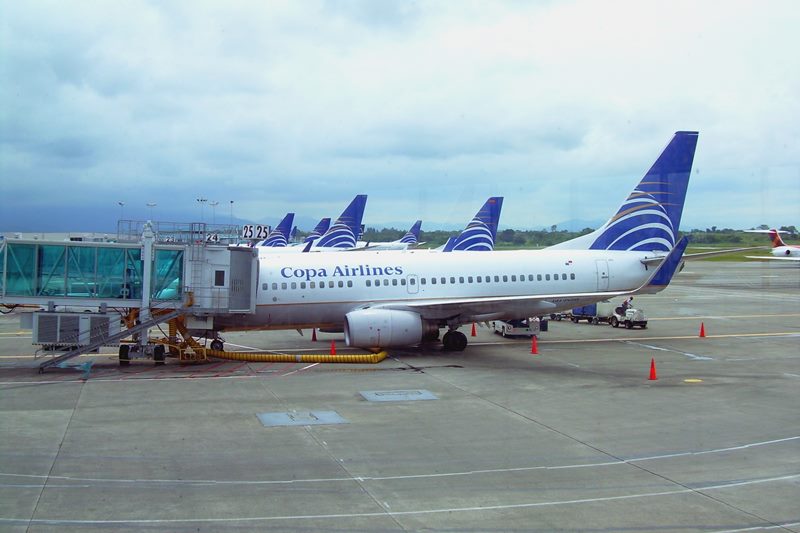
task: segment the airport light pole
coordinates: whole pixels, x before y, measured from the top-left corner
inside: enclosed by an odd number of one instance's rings
[[[119,201],[117,202],[120,207],[120,220],[124,219],[124,207],[125,203],[121,201]]]
[[[234,201],[232,200],[230,200],[230,219],[229,223],[232,228],[233,225],[233,207]]]
[[[157,203],[148,203],[146,204],[149,209],[150,221],[152,221],[153,217],[153,208],[157,206]]]
[[[201,197],[196,200],[199,204],[201,209],[201,222],[204,222],[204,207],[205,203],[209,200],[206,198]]]
[[[208,203],[210,204],[212,208],[212,224],[215,224],[215,209],[218,204],[219,206],[219,202],[217,201],[212,201]]]

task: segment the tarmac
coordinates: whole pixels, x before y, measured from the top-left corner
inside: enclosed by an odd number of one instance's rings
[[[787,264],[691,262],[663,293],[633,299],[649,315],[648,329],[614,329],[607,325],[551,321],[538,342],[539,355],[532,355],[530,339],[503,339],[480,326],[464,353],[445,353],[437,345],[393,351],[377,365],[212,362],[185,366],[173,359],[158,367],[144,360],[119,368],[114,352],[82,357],[74,363],[94,362],[90,368],[51,369],[39,375],[29,331],[19,331],[18,316],[0,315],[0,531],[421,531],[800,531],[800,268]],[[226,349],[327,353],[332,339],[344,354],[343,334],[319,334],[315,344],[308,331],[227,334]],[[648,380],[651,358],[656,362],[657,380]],[[258,414],[268,421],[300,424],[265,426]]]

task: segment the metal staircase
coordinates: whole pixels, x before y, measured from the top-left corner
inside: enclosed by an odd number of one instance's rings
[[[185,309],[181,308],[172,310],[168,313],[158,314],[143,322],[135,325],[132,327],[111,335],[104,335],[101,333],[92,332],[92,342],[86,345],[76,347],[61,355],[48,360],[40,364],[39,369],[39,373],[43,373],[45,369],[58,365],[63,362],[70,359],[95,350],[107,344],[113,344],[127,337],[140,332],[164,322],[171,320],[185,313]]]

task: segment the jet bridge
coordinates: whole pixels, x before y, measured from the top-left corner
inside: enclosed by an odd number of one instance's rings
[[[127,231],[118,231],[117,242],[89,242],[0,239],[0,307],[11,308],[26,306],[40,309],[32,313],[23,313],[22,326],[34,330],[33,343],[63,353],[41,364],[41,369],[104,346],[120,346],[120,357],[150,356],[163,363],[164,345],[149,342],[146,329],[180,316],[189,321],[208,324],[215,315],[255,313],[258,266],[257,254],[252,248],[235,246],[239,228],[202,224],[161,224],[128,222]],[[133,345],[123,340],[133,336]],[[142,232],[135,238],[133,231]]]

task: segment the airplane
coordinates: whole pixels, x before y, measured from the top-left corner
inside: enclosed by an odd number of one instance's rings
[[[356,244],[356,237],[360,232],[361,223],[368,195],[357,195],[345,209],[337,220],[321,235],[315,238],[307,238],[302,246],[289,246],[281,248],[267,247],[259,247],[260,252],[267,253],[289,253],[339,251],[353,249]],[[315,231],[323,226],[324,218],[318,225]]]
[[[411,247],[419,244],[419,237],[422,220],[417,220],[406,233],[400,239],[389,242],[379,242],[357,241],[355,249],[360,250],[405,250]]]
[[[444,252],[461,251],[493,251],[495,243],[498,223],[503,202],[503,197],[490,197],[476,214],[464,230],[458,235],[449,239],[440,250]]]
[[[307,244],[307,243],[315,240],[326,232],[327,232],[330,226],[331,218],[322,218],[316,226],[309,235],[307,235],[303,241],[303,244]]]
[[[268,235],[266,239],[257,243],[256,246],[263,247],[285,247],[288,245],[289,237],[295,214],[293,213],[288,213],[281,221]]]
[[[796,262],[800,261],[800,246],[796,245],[787,245],[781,238],[777,229],[772,229],[768,231],[772,244],[771,256],[745,256],[748,258],[755,259],[778,260]],[[761,232],[759,229],[757,232]]]
[[[471,322],[549,314],[619,296],[658,292],[666,287],[679,267],[689,240],[677,236],[698,137],[698,132],[678,131],[652,166],[607,224],[590,234],[549,249],[482,252],[434,253],[427,251],[362,251],[356,254],[264,254],[265,248],[260,248],[256,312],[252,315],[215,316],[210,336],[221,330],[327,328],[343,328],[346,345],[374,350],[413,345],[438,339],[441,328],[448,328],[441,340],[444,351],[463,351],[468,339],[458,328]]]

